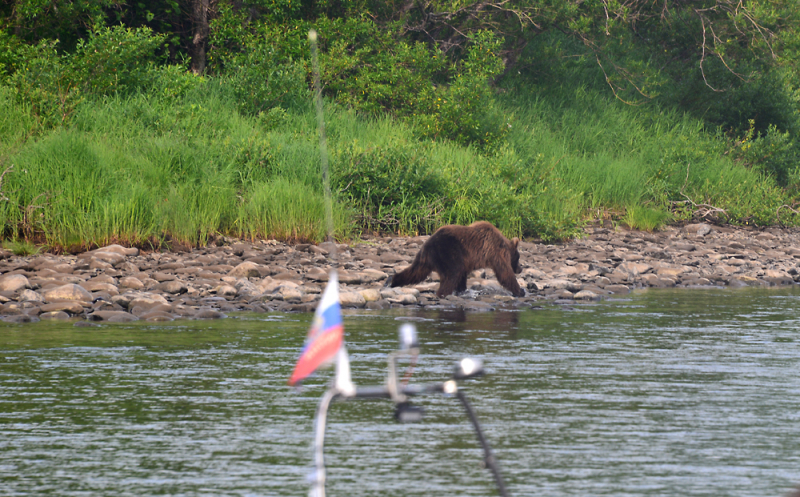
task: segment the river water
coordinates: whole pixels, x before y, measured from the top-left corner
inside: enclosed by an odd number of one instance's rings
[[[381,384],[384,380],[386,354],[396,348],[398,324],[410,318],[418,325],[422,352],[412,383],[446,380],[455,361],[465,355],[483,358],[489,375],[463,384],[499,460],[511,495],[718,496],[781,496],[800,481],[800,290],[653,290],[591,305],[550,306],[522,312],[462,313],[453,311],[345,313],[346,340],[357,385]],[[298,496],[307,494],[313,411],[333,372],[318,372],[299,393],[285,386],[312,316],[250,314],[219,321],[185,321],[158,325],[135,323],[82,328],[66,323],[43,322],[30,325],[0,325],[0,495],[115,496],[177,495]],[[329,496],[412,496],[495,495],[492,477],[480,464],[481,451],[456,399],[427,395],[414,400],[427,411],[422,424],[395,425],[389,401],[352,401],[331,406],[326,450]]]

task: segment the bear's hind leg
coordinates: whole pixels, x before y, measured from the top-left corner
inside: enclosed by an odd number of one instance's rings
[[[394,275],[391,282],[388,284],[392,287],[396,287],[410,285],[419,283],[425,280],[432,271],[432,267],[426,262],[426,258],[421,255],[423,251],[420,251],[415,258],[411,266],[410,266],[401,272]]]
[[[459,280],[455,278],[446,276],[442,276],[440,284],[438,289],[436,293],[439,298],[443,298],[455,292],[457,288],[457,285]]]

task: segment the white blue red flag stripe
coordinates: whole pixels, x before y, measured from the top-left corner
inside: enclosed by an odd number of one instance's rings
[[[324,364],[330,364],[336,356],[343,343],[343,326],[338,288],[338,275],[336,271],[331,271],[328,283],[321,300],[316,310],[314,320],[307,337],[305,345],[292,374],[288,382],[292,386],[309,376],[319,367]]]

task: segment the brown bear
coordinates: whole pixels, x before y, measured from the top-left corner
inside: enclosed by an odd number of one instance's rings
[[[440,298],[455,292],[462,292],[466,290],[467,276],[474,270],[488,267],[493,269],[499,282],[515,296],[524,296],[525,292],[519,285],[514,274],[521,272],[518,247],[519,239],[508,240],[498,229],[488,222],[480,221],[467,226],[447,225],[439,228],[424,244],[409,267],[394,276],[390,287],[403,286],[423,282],[433,270],[439,274],[441,281],[436,293]]]

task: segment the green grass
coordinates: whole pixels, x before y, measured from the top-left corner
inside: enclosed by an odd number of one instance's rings
[[[18,256],[23,256],[36,255],[41,252],[42,248],[24,240],[6,240],[2,242],[2,247],[7,250]]]
[[[420,140],[410,125],[387,117],[364,117],[331,104],[325,108],[333,185],[336,234],[341,240],[374,230],[408,234],[430,232],[445,223],[467,224],[482,218],[494,223],[508,235],[551,240],[572,236],[585,220],[599,212],[627,212],[621,222],[650,231],[672,220],[688,220],[694,211],[691,202],[719,207],[721,222],[775,224],[777,207],[791,202],[769,177],[735,163],[726,153],[726,139],[704,128],[701,122],[673,111],[629,106],[590,86],[510,86],[497,101],[498,110],[512,118],[506,144],[488,152],[446,141]],[[251,117],[240,114],[224,80],[207,80],[182,96],[135,95],[89,99],[78,106],[69,124],[52,129],[40,127],[25,106],[17,105],[0,86],[0,167],[14,166],[3,180],[0,219],[5,239],[26,240],[58,247],[102,245],[111,242],[156,246],[169,239],[196,246],[218,235],[320,241],[324,239],[323,199],[316,122],[310,105]],[[797,223],[784,212],[781,222]]]
[[[672,218],[671,214],[662,210],[654,209],[643,206],[631,206],[626,212],[622,220],[625,224],[634,229],[651,232],[656,230],[662,227]]]
[[[733,161],[727,153],[727,139],[716,132],[707,130],[699,120],[654,106],[642,108],[622,104],[606,93],[581,87],[557,86],[535,92],[526,87],[516,87],[503,102],[515,115],[515,125],[509,136],[509,141],[521,160],[547,177],[546,184],[561,187],[562,191],[554,190],[561,199],[551,199],[552,208],[584,213],[633,210],[627,219],[642,226],[659,225],[674,217],[678,220],[691,218],[692,213],[687,200],[720,208],[719,220],[723,222],[769,224],[776,222],[775,210],[788,200],[788,196],[772,179]],[[645,221],[642,217],[653,217],[653,222]]]
[[[255,119],[241,117],[229,101],[213,92],[206,96],[193,95],[175,102],[144,96],[105,99],[80,106],[71,126],[42,132],[37,140],[29,140],[5,160],[15,166],[6,176],[3,191],[10,200],[0,204],[0,215],[7,237],[19,236],[57,247],[100,244],[116,241],[133,244],[158,243],[167,236],[183,243],[202,244],[213,234],[286,237],[319,241],[324,237],[319,224],[311,221],[318,217],[322,197],[313,129],[304,137],[289,130],[264,134]],[[351,229],[346,210],[337,203],[338,234],[346,237]],[[289,201],[273,194],[302,193]],[[3,115],[14,105],[0,99]],[[1,128],[6,137],[15,126]]]

